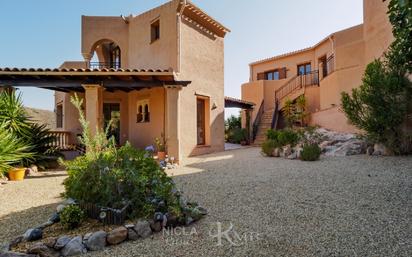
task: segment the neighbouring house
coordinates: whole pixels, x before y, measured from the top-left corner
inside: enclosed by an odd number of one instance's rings
[[[307,110],[310,114],[309,125],[317,125],[329,129],[342,132],[357,132],[356,128],[349,124],[341,108],[341,92],[348,92],[352,89],[361,85],[361,81],[366,65],[375,59],[381,57],[393,40],[392,28],[387,15],[387,9],[388,1],[364,0],[364,23],[332,34],[311,47],[250,63],[250,81],[241,86],[242,99],[257,104],[250,117],[255,129],[254,134],[255,143],[260,144],[265,138],[266,131],[270,128],[281,128],[285,125],[282,110],[287,99],[294,100],[303,94],[306,98]]]
[[[224,150],[224,39],[229,30],[188,0],[172,0],[163,5],[136,16],[121,17],[108,17],[82,16],[81,51],[84,61],[65,61],[59,69],[22,69],[10,68],[0,69],[0,84],[12,86],[31,86],[55,90],[55,108],[57,129],[64,133],[64,141],[69,144],[77,144],[77,136],[82,132],[78,119],[78,112],[69,100],[75,93],[84,99],[84,111],[93,133],[113,120],[110,132],[120,146],[128,142],[137,147],[142,148],[153,144],[154,140],[164,135],[167,145],[168,154],[181,162],[186,157]]]

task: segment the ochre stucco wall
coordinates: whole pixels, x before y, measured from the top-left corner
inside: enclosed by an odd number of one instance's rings
[[[181,45],[181,54],[180,58],[181,68],[178,75],[179,79],[192,81],[191,84],[180,92],[180,123],[181,135],[180,139],[181,151],[183,157],[224,150],[224,42],[222,37],[213,37],[201,31],[198,27],[194,26],[186,21],[182,21],[180,25]],[[196,106],[196,95],[203,96],[209,98],[210,104],[208,112],[210,113],[209,119],[210,133],[209,145],[197,147]]]

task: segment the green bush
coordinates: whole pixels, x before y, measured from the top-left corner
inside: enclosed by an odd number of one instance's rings
[[[275,148],[279,147],[278,143],[274,140],[268,139],[263,143],[261,147],[262,151],[265,155],[269,157],[273,155],[272,154]]]
[[[63,226],[67,229],[73,229],[79,226],[84,219],[85,215],[83,211],[79,206],[75,205],[68,205],[70,206],[66,206],[60,214],[60,220]]]
[[[368,138],[371,142],[377,143],[382,143],[391,149],[395,154],[400,154],[405,152],[402,146],[404,141],[403,138],[404,134],[401,127],[406,119],[410,106],[409,106],[412,95],[412,87],[408,79],[393,72],[381,61],[377,60],[368,65],[365,72],[362,85],[358,88],[353,89],[351,95],[344,92],[342,94],[342,105],[346,115],[352,124],[365,131]]]
[[[301,159],[304,161],[314,161],[319,160],[321,152],[321,151],[320,147],[316,144],[305,144],[301,153]]]
[[[247,130],[241,128],[241,120],[240,116],[235,116],[231,115],[225,122],[225,136],[226,142],[237,144],[240,144],[241,142],[248,141],[248,139]]]
[[[83,127],[83,142],[88,150],[84,156],[81,156],[72,161],[64,162],[68,173],[68,178],[64,181],[65,191],[64,196],[75,199],[82,203],[92,203],[100,206],[114,208],[122,208],[126,203],[130,203],[128,218],[153,217],[154,211],[167,212],[179,216],[182,210],[180,203],[180,196],[177,192],[173,180],[162,170],[158,164],[147,152],[136,149],[128,143],[120,148],[116,148],[114,140],[108,139],[103,131],[98,131],[94,137],[91,136],[84,115],[80,110],[81,100],[76,98],[72,100],[78,108],[80,113],[80,120]]]
[[[301,137],[300,133],[290,129],[280,130],[273,130],[271,129],[267,131],[266,136],[268,140],[272,140],[276,142],[276,144],[280,146],[284,146],[288,145],[295,146],[299,141]]]

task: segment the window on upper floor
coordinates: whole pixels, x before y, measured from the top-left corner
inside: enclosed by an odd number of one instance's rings
[[[257,80],[278,80],[286,78],[286,68],[279,68],[281,69],[270,70],[272,71],[267,71],[262,73],[258,73],[258,74]]]
[[[59,128],[63,128],[63,108],[62,104],[60,104],[56,106],[56,127]]]
[[[152,43],[157,40],[160,39],[160,20],[158,20],[154,21],[151,25],[151,43]]]
[[[298,75],[305,75],[311,73],[311,63],[306,63],[304,64],[298,65],[297,67]]]

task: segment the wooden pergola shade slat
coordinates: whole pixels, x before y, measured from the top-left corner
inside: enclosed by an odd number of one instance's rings
[[[52,70],[48,69],[44,70],[26,69],[0,69],[0,86],[27,87],[35,87],[64,92],[84,92],[83,85],[92,84],[100,85],[109,91],[120,90],[128,92],[132,90],[139,90],[145,88],[172,86],[178,86],[185,87],[191,83],[190,81],[180,81],[175,79],[174,73],[169,71],[135,70],[130,71],[118,70],[114,71],[110,70],[94,70],[94,71],[78,69],[71,70],[63,69]]]

